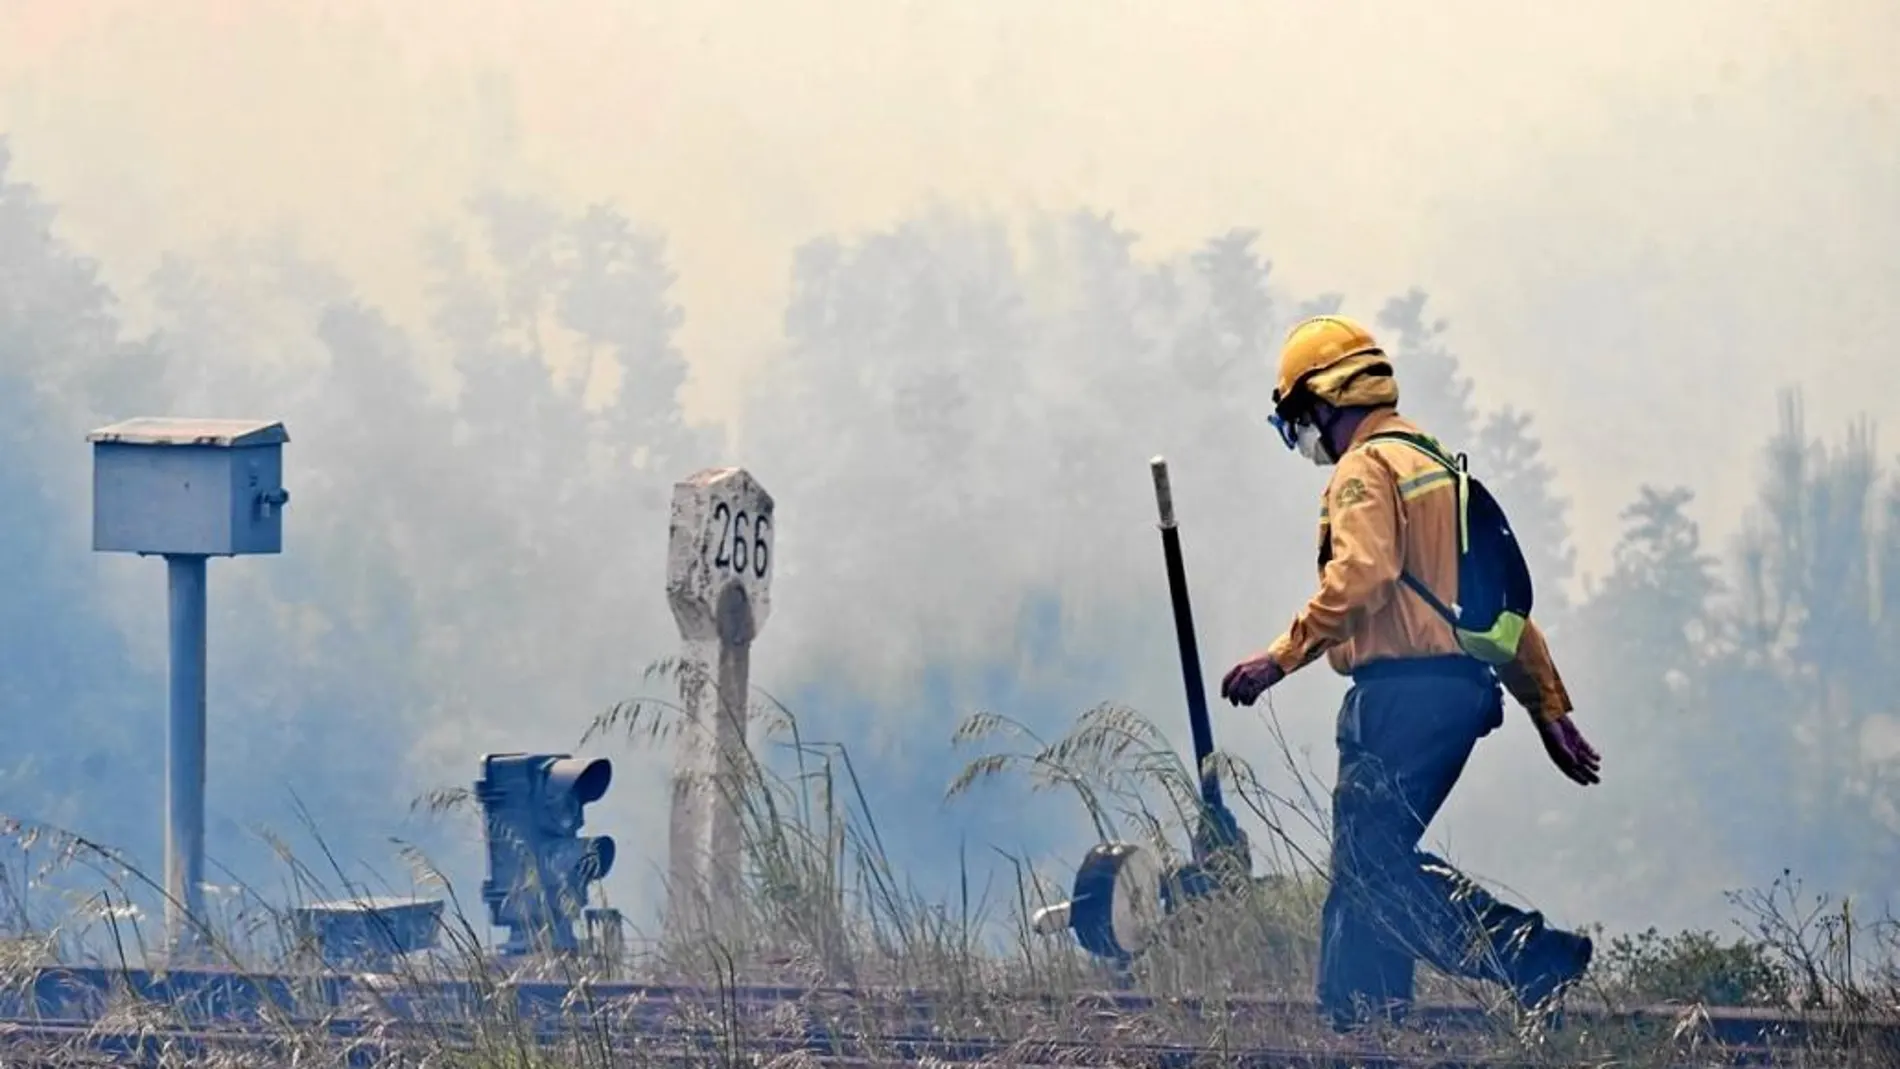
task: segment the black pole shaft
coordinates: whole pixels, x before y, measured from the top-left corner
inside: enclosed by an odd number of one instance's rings
[[[1170,483],[1165,460],[1156,456],[1151,462],[1160,521],[1160,527],[1195,756],[1203,803],[1210,809],[1220,809],[1222,800],[1218,779],[1207,763],[1213,751],[1211,728],[1178,531],[1175,521]]]

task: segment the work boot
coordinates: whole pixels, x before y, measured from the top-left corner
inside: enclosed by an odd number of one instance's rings
[[[1558,998],[1586,974],[1593,957],[1594,945],[1588,936],[1555,929],[1545,929],[1514,965],[1514,992],[1522,1012],[1550,1019]]]

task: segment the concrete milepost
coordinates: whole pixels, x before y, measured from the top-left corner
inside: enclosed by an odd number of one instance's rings
[[[684,643],[680,693],[686,717],[673,774],[669,846],[667,928],[673,935],[714,935],[731,931],[742,878],[742,839],[735,793],[743,790],[747,753],[749,650],[769,615],[775,529],[772,496],[742,467],[704,469],[675,485],[670,524],[667,594]]]
[[[281,553],[282,514],[289,495],[282,485],[281,448],[289,439],[281,423],[240,420],[137,418],[89,432],[94,454],[93,550],[164,556],[169,586],[169,712],[166,774],[165,913],[169,952],[182,962],[201,949],[196,925],[202,922],[206,760],[206,564],[209,557]]]

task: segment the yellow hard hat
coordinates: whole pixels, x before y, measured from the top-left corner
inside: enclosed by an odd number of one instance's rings
[[[1396,404],[1399,390],[1384,352],[1370,332],[1356,321],[1340,315],[1320,315],[1303,320],[1290,330],[1282,346],[1273,400],[1276,412],[1288,420],[1314,398],[1338,407]]]

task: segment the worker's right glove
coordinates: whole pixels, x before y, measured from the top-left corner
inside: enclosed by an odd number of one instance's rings
[[[1535,720],[1543,745],[1552,762],[1569,778],[1583,786],[1600,783],[1600,755],[1584,738],[1567,714],[1553,721],[1547,721],[1540,717]]]
[[[1273,659],[1264,651],[1235,665],[1224,675],[1220,689],[1220,696],[1233,704],[1251,706],[1261,694],[1284,678],[1284,673]]]

